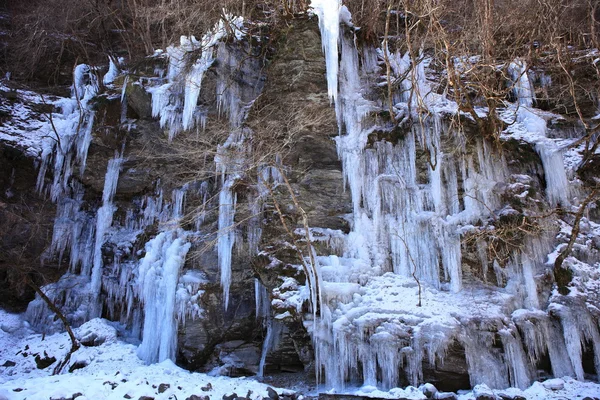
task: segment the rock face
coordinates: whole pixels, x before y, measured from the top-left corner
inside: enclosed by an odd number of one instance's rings
[[[395,96],[391,119],[378,54],[372,47],[357,48],[352,27],[344,26],[340,34],[339,93],[335,100],[329,98],[323,37],[316,19],[302,16],[266,37],[224,40],[200,51],[190,39],[167,51],[168,56],[148,58],[111,89],[90,99],[86,114],[95,121],[83,163],[78,145],[61,152],[71,155],[69,167],[85,166],[82,174],[69,174],[63,195],[55,204],[36,192],[36,185],[48,186],[69,168],[39,173],[32,160],[15,147],[0,144],[0,244],[0,276],[12,291],[22,277],[13,271],[37,270],[41,259],[46,279],[56,282],[71,262],[69,273],[50,287],[73,323],[99,316],[121,322],[143,341],[140,353],[149,363],[171,357],[186,368],[234,376],[313,371],[330,386],[342,387],[348,381],[384,386],[431,384],[443,392],[479,387],[478,398],[487,396],[488,387],[525,386],[541,376],[575,376],[580,379],[594,372],[594,360],[600,360],[597,300],[589,290],[597,283],[600,228],[592,211],[578,221],[582,233],[565,264],[572,274],[565,289],[582,297],[558,295],[548,254],[556,258],[569,241],[577,209],[595,178],[593,157],[579,173],[581,181],[570,171],[567,179],[562,152],[555,150],[553,139],[579,136],[578,124],[557,120],[543,122],[547,130],[533,139],[508,127],[496,144],[486,140],[472,121],[455,128],[452,104],[434,91],[423,69],[395,53],[395,84],[404,91]],[[34,325],[49,322],[47,312],[34,302],[28,312]],[[27,293],[1,297],[20,307],[33,296]],[[508,106],[520,128],[534,118]],[[415,86],[432,89],[414,104]],[[411,83],[403,79],[412,67],[417,75]],[[54,143],[53,162],[61,155]],[[176,129],[190,121],[192,129]],[[65,289],[77,281],[77,290]],[[428,106],[431,114],[418,114]]]
[[[34,292],[26,283],[26,279],[32,279],[38,284],[55,280],[65,271],[56,260],[47,259],[43,256],[51,241],[55,212],[54,204],[35,192],[37,171],[33,160],[24,155],[20,150],[0,141],[0,212],[0,271],[0,306],[13,311],[23,311],[29,301],[33,300]],[[42,268],[38,267],[43,259],[46,265]]]

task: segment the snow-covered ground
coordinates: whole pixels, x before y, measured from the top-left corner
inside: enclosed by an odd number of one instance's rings
[[[83,346],[73,354],[69,366],[77,365],[82,368],[56,375],[51,375],[56,362],[42,369],[37,368],[35,359],[54,357],[60,361],[70,348],[70,342],[67,335],[63,333],[46,336],[33,332],[21,316],[0,310],[0,400],[35,399],[121,399],[125,398],[138,399],[144,396],[156,399],[186,399],[194,395],[217,399],[235,393],[241,397],[247,397],[254,400],[268,397],[268,386],[252,378],[235,378],[211,376],[206,374],[190,372],[178,367],[169,360],[157,364],[145,365],[136,355],[137,346],[120,341],[115,328],[107,320],[93,319],[74,331],[81,341],[96,346]],[[600,397],[600,385],[592,382],[580,382],[570,378],[563,378],[534,383],[530,388],[523,391],[515,388],[491,391],[484,385],[477,386],[473,391],[458,394],[458,400],[469,400],[487,392],[498,396],[505,395],[514,398],[518,395],[531,400],[554,399],[579,399]],[[425,385],[420,388],[409,387],[404,389],[395,388],[385,392],[372,387],[348,388],[347,392],[365,397],[427,399],[423,392],[425,388],[431,389],[431,385]],[[292,391],[284,389],[275,389],[279,395],[293,395]],[[317,391],[303,395],[316,397]],[[441,393],[433,398],[444,398]]]
[[[29,156],[37,157],[41,154],[43,139],[49,137],[55,136],[50,121],[50,117],[54,111],[55,102],[58,99],[54,96],[49,96],[45,97],[40,94],[31,91],[11,89],[0,80],[0,92],[10,93],[8,96],[2,96],[2,101],[0,101],[0,141],[12,143],[15,146],[24,149]],[[12,101],[8,99],[12,93]],[[42,110],[48,111],[45,115]]]
[[[204,374],[190,372],[178,367],[170,360],[147,366],[136,354],[137,346],[118,340],[116,330],[107,320],[93,319],[74,331],[83,342],[103,342],[96,346],[82,346],[71,358],[70,365],[88,365],[70,373],[66,372],[52,376],[56,362],[43,369],[38,369],[35,361],[36,355],[40,358],[54,357],[60,361],[71,347],[67,334],[62,333],[44,337],[32,331],[19,315],[9,314],[0,309],[0,399],[15,399],[42,400],[66,398],[73,398],[75,394],[80,393],[79,400],[138,398],[145,396],[157,399],[185,399],[193,395],[218,399],[234,393],[241,397],[260,399],[268,396],[267,390],[268,386],[252,378],[215,377]],[[275,389],[280,394],[292,394],[293,392],[281,389]]]

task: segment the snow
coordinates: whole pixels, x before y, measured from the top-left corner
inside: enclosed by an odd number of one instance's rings
[[[20,90],[13,90],[7,86],[0,79],[0,91],[16,93],[16,99],[12,104],[4,101],[0,103],[0,111],[9,117],[0,122],[0,140],[7,142],[24,150],[26,154],[32,157],[39,157],[42,151],[44,138],[52,134],[51,126],[47,117],[36,112],[32,107],[43,105],[47,102],[51,104],[57,99],[53,97],[46,98],[32,91]]]
[[[77,337],[83,340],[90,331],[102,340],[100,345],[89,347],[83,346],[72,355],[70,365],[84,366],[69,373],[50,375],[56,362],[44,369],[38,369],[34,361],[35,354],[46,354],[60,360],[66,353],[70,346],[68,336],[63,333],[44,337],[31,331],[18,315],[8,314],[0,309],[0,363],[10,360],[17,364],[12,367],[0,366],[0,396],[12,400],[46,400],[50,398],[67,398],[79,393],[78,399],[115,399],[127,396],[136,399],[142,396],[149,396],[158,400],[174,398],[184,399],[192,395],[207,396],[212,399],[220,399],[225,395],[236,393],[240,396],[246,396],[253,400],[261,400],[268,397],[267,390],[268,386],[250,378],[214,377],[199,373],[192,373],[178,367],[170,360],[148,366],[136,356],[136,345],[121,342],[116,336],[116,329],[107,320],[93,319],[75,331]],[[169,385],[163,393],[159,393],[158,386],[162,384]],[[290,390],[276,389],[279,394],[292,394]]]
[[[240,396],[246,396],[253,400],[261,400],[268,397],[267,386],[251,378],[233,378],[189,372],[178,367],[169,360],[147,366],[136,354],[136,346],[119,340],[115,323],[100,319],[93,319],[75,330],[76,337],[86,343],[95,345],[83,346],[73,354],[69,365],[78,365],[78,369],[57,375],[50,375],[56,362],[43,369],[38,369],[34,360],[36,354],[62,359],[70,347],[68,336],[64,333],[43,336],[32,332],[20,316],[0,310],[0,364],[5,365],[5,361],[13,361],[17,365],[0,367],[0,395],[10,400],[30,400],[69,397],[78,392],[81,399],[114,399],[126,396],[136,399],[142,396],[149,396],[158,400],[176,397],[184,399],[192,395],[207,396],[211,399],[220,399],[225,395],[236,393]],[[600,384],[578,381],[571,378],[556,378],[542,382],[536,382],[531,386],[522,390],[514,388],[495,390],[480,384],[472,391],[457,395],[460,400],[469,400],[482,393],[520,395],[530,400],[594,397],[600,392]],[[349,387],[344,391],[332,391],[368,397],[389,398],[426,399],[422,391],[410,385],[404,389],[393,387],[388,392],[367,385],[360,387]],[[274,389],[281,395],[291,395],[292,391],[284,389]],[[160,384],[165,392],[159,393]]]

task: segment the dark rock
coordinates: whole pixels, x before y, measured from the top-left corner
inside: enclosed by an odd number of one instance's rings
[[[12,367],[16,365],[16,363],[12,361],[8,360],[1,366],[4,367]]]
[[[25,389],[20,388],[16,388],[12,390],[15,392],[20,392],[24,390]]]
[[[118,385],[118,383],[107,381],[102,384],[104,385],[110,385],[112,390],[114,390]]]
[[[85,368],[88,364],[86,361],[78,361],[74,363],[69,367],[69,372],[71,373],[76,370],[79,369]]]
[[[344,394],[337,394],[319,393],[318,400],[384,400],[383,398],[373,397],[367,397],[358,395]],[[402,398],[396,398],[393,400],[411,400],[402,396]]]
[[[80,338],[80,343],[85,346],[89,347],[93,347],[102,345],[104,342],[106,338],[104,337],[99,336],[95,333],[89,333],[85,336],[86,337]]]
[[[269,387],[267,389],[268,397],[271,399],[275,400],[279,400],[279,396],[278,394],[273,388]]]
[[[170,388],[170,384],[161,383],[158,387],[158,393],[163,393],[168,389]]]
[[[127,102],[128,107],[136,114],[136,116],[142,119],[150,119],[152,115],[151,95],[137,82],[130,82],[127,86],[126,90]]]
[[[212,390],[212,384],[209,382],[206,386],[202,387],[201,388],[202,391],[208,391]]]
[[[137,400],[154,400],[154,397],[146,396],[142,396]]]
[[[124,397],[126,399],[130,399],[133,397],[128,394],[125,394]]]
[[[39,258],[49,246],[52,236],[52,229],[56,206],[36,191],[37,169],[32,158],[27,156],[25,152],[0,140],[0,307],[12,312],[24,312],[28,304],[35,296],[34,290],[23,283],[22,275],[18,271],[29,271],[33,265],[39,265]],[[46,281],[53,281],[63,274],[66,268],[58,266],[54,259],[48,259],[41,273]]]
[[[209,396],[204,396],[192,395],[185,399],[188,400],[210,400]]]
[[[52,356],[52,357],[48,356],[46,352],[44,350],[44,357],[40,357],[39,353],[35,356],[35,360],[37,368],[40,369],[44,369],[56,362],[56,358]]]
[[[82,396],[83,396],[83,394],[79,392],[77,392],[69,397],[51,398],[49,399],[52,400],[74,400],[79,397]]]
[[[424,362],[423,372],[425,382],[431,382],[439,390],[445,392],[456,392],[459,390],[469,390],[471,387],[465,353],[464,347],[455,340],[448,348],[446,354],[444,363],[440,365],[438,364],[431,366],[428,362]]]
[[[223,395],[222,400],[233,400],[237,398],[239,396],[235,393],[234,393],[230,395]]]

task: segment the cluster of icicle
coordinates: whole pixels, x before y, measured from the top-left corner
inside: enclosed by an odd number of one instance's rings
[[[184,215],[186,193],[191,192],[208,202],[209,195],[209,181],[193,182],[173,191],[171,200],[165,199],[159,182],[154,193],[135,200],[123,221],[114,221],[113,217],[116,210],[114,199],[123,162],[122,151],[108,162],[101,206],[94,213],[84,210],[84,188],[71,178],[73,166],[78,164],[80,176],[84,173],[88,147],[91,143],[94,114],[89,104],[98,91],[97,79],[92,67],[81,65],[75,69],[73,97],[59,104],[63,109],[63,114],[54,116],[57,138],[45,147],[38,179],[38,191],[48,191],[58,206],[51,251],[52,255],[70,254],[71,266],[68,273],[57,283],[46,287],[59,298],[65,298],[65,310],[74,310],[69,316],[76,325],[105,312],[127,325],[132,336],[142,338],[138,354],[147,364],[175,358],[178,326],[187,319],[202,316],[203,310],[198,303],[205,280],[202,274],[183,270],[191,236],[198,235],[203,225],[205,213],[196,215],[196,232],[183,230],[180,223]],[[248,140],[253,132],[242,126],[249,108],[262,89],[262,79],[246,89],[226,75],[258,68],[246,60],[245,53],[236,54],[221,40],[232,31],[238,41],[244,36],[242,18],[226,16],[198,41],[193,37],[182,37],[180,45],[167,48],[168,70],[163,83],[148,89],[152,96],[153,115],[160,119],[161,127],[168,130],[170,141],[179,133],[204,126],[205,116],[201,107],[197,105],[205,72],[219,59],[219,68],[226,69],[217,74],[216,95],[219,110],[229,117],[230,133],[225,142],[218,146],[215,162],[216,174],[220,177],[217,249],[225,309],[229,302],[232,254],[236,238],[235,214],[236,208],[235,182],[245,174]],[[258,168],[259,177],[254,201],[250,202],[255,216],[248,222],[248,249],[256,254],[261,234],[260,215],[264,198],[268,193],[267,185],[275,185],[282,180],[279,169],[271,165]],[[146,243],[143,257],[138,261],[132,256],[133,244],[146,230],[158,224],[159,232]],[[31,303],[28,313],[31,321],[40,327],[48,320],[49,312],[40,299]],[[109,240],[116,250],[113,262],[105,266],[102,250]],[[111,86],[118,73],[118,66],[111,58],[109,71],[102,81]],[[53,161],[53,184],[48,190],[45,186],[46,171]],[[123,104],[122,123],[126,120],[126,77],[121,98]],[[262,299],[261,315],[266,320],[269,314],[268,299]]]
[[[226,15],[225,19],[221,19],[212,30],[206,33],[199,42],[194,36],[181,36],[180,46],[169,46],[166,51],[168,62],[167,83],[152,89],[152,116],[160,118],[161,127],[169,129],[169,138],[171,141],[178,132],[192,129],[199,123],[204,127],[207,118],[197,107],[198,100],[204,75],[214,62],[217,45],[221,39],[227,36],[229,30],[233,31],[237,40],[241,39],[244,35],[242,18]],[[192,54],[201,53],[190,67],[188,63]]]
[[[564,305],[551,312],[558,319],[550,319],[547,311],[541,311],[535,276],[546,268],[544,262],[549,250],[547,240],[538,240],[525,244],[527,251],[515,255],[507,269],[494,268],[500,282],[509,281],[504,291],[512,303],[504,299],[507,311],[515,310],[512,321],[503,314],[491,314],[485,322],[470,321],[471,316],[478,313],[467,305],[461,314],[433,316],[414,308],[403,314],[379,297],[370,310],[359,306],[372,286],[391,278],[386,272],[402,277],[415,280],[432,302],[439,290],[460,296],[463,285],[460,235],[502,205],[496,185],[509,179],[506,159],[495,153],[484,140],[477,140],[473,151],[467,150],[464,138],[450,131],[441,115],[458,113],[457,104],[434,92],[426,76],[427,59],[418,62],[386,48],[357,50],[351,33],[344,34],[339,24],[348,22],[348,10],[338,1],[313,0],[311,4],[318,18],[326,64],[329,96],[335,104],[340,134],[337,147],[354,206],[351,232],[345,238],[345,245],[336,255],[318,257],[323,298],[316,321],[306,324],[313,337],[318,375],[324,373],[327,386],[340,389],[349,381],[358,380],[369,386],[393,387],[399,384],[401,371],[412,385],[422,382],[424,359],[432,366],[442,363],[449,344],[456,340],[464,347],[472,385],[483,383],[496,388],[529,386],[536,377],[536,363],[547,353],[555,377],[567,375],[583,379],[581,352],[586,341],[593,343],[597,369],[600,373],[600,343],[597,326],[588,314],[581,322],[572,317],[574,310]],[[545,138],[546,122],[533,111],[533,91],[523,62],[517,60],[511,66],[517,100],[517,121],[540,137],[535,146],[542,160],[546,178],[548,203],[569,205],[569,186],[560,152]],[[389,122],[373,123],[373,113],[388,108],[363,96],[377,75],[384,58],[388,58],[394,80],[404,78],[392,101],[396,121],[409,116],[416,122],[397,144],[381,140],[368,146],[369,134],[394,129]],[[480,251],[481,264],[485,275],[491,261]],[[504,351],[492,349],[498,332]],[[426,176],[422,176],[423,157],[419,153],[425,153]]]

